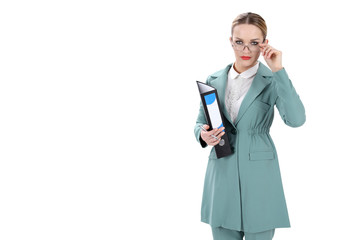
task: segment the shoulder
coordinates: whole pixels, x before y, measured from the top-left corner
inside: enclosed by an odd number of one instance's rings
[[[217,71],[209,75],[209,77],[215,78],[221,75],[226,69],[227,68],[223,68],[223,69]]]
[[[262,75],[266,77],[273,78],[273,76],[274,76],[272,71],[271,70],[267,65],[262,63],[263,62],[259,62],[259,65],[258,72]]]
[[[265,82],[272,84],[270,85],[275,85],[276,83],[276,81],[277,73],[272,72],[272,70],[267,66],[261,62],[260,61],[257,74],[261,75]]]
[[[208,76],[207,81],[209,81],[213,79],[217,78],[223,74],[228,72],[231,67],[233,63],[229,63],[227,66],[221,69],[214,72]]]

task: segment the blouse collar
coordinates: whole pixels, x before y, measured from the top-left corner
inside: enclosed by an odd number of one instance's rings
[[[232,66],[229,71],[229,75],[231,79],[235,79],[239,77],[247,79],[253,77],[256,73],[258,69],[259,65],[259,61],[257,61],[257,63],[252,67],[241,73],[239,73],[234,69],[234,65],[235,63],[232,64]]]

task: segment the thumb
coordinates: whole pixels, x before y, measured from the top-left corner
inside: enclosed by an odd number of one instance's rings
[[[205,124],[205,125],[202,126],[207,130],[209,129],[209,125]]]

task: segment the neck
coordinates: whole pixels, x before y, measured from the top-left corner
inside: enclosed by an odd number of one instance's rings
[[[245,67],[241,66],[241,65],[237,60],[234,65],[234,68],[236,72],[241,73],[249,69],[257,64],[257,61],[256,61],[250,66]]]

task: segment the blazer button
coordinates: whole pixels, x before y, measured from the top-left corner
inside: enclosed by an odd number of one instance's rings
[[[232,134],[236,135],[237,131],[236,129],[232,129],[231,132]]]

